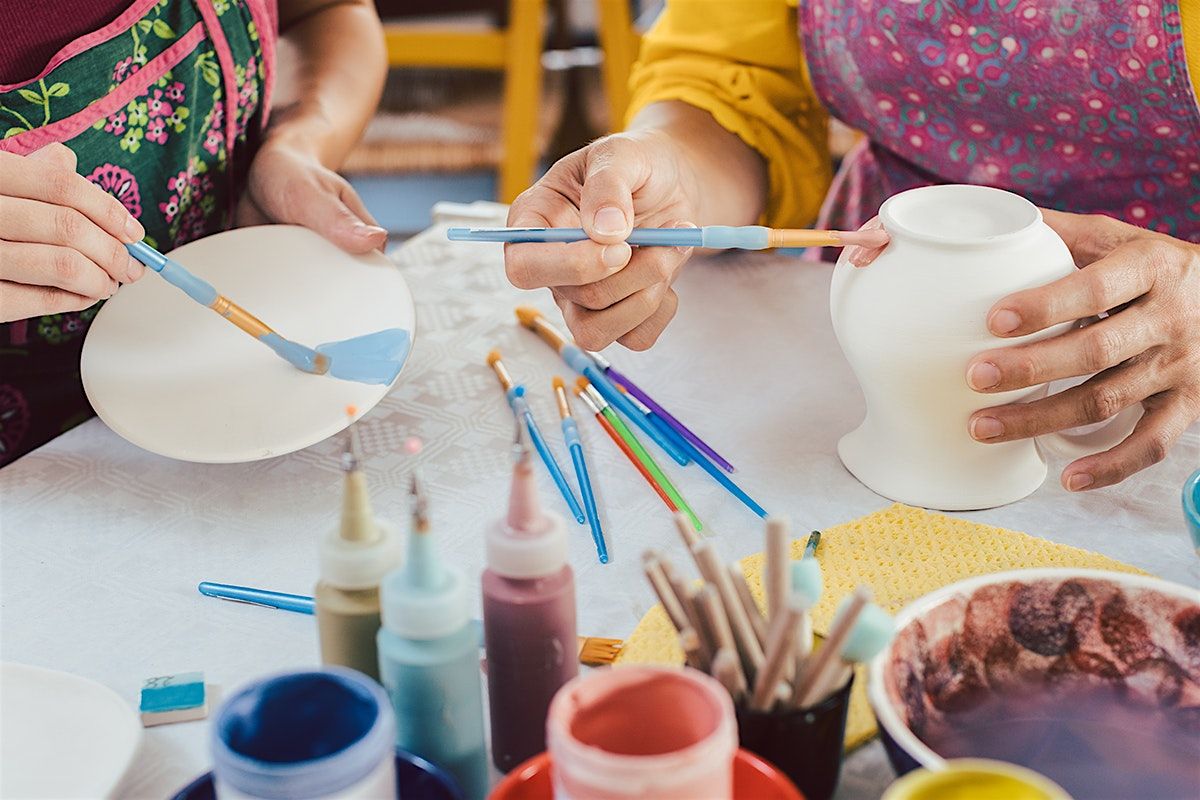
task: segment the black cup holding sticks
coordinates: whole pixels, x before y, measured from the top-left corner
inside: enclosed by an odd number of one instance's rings
[[[790,709],[782,711],[752,711],[740,704],[736,708],[740,745],[775,765],[793,781],[807,800],[829,800],[836,790],[843,758],[844,740],[850,695],[854,679],[852,675],[845,685],[817,704],[807,709]]]

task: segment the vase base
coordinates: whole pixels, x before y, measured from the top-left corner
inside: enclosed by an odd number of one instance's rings
[[[1017,470],[1006,470],[1011,476],[1003,479],[993,472],[981,478],[965,475],[963,469],[956,469],[954,464],[932,465],[896,452],[889,453],[863,431],[864,425],[842,437],[837,446],[838,456],[848,471],[867,488],[884,497],[907,505],[941,511],[966,511],[987,509],[1005,505],[1027,497],[1041,486],[1048,474],[1044,460],[1031,448],[1031,457],[1023,458]]]

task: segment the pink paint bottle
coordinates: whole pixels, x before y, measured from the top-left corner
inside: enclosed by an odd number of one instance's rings
[[[545,750],[546,718],[550,702],[561,686],[577,675],[576,614],[573,571],[566,562],[567,551],[565,523],[560,516],[541,510],[528,446],[521,448],[514,468],[507,519],[498,522],[487,532],[487,567],[482,576],[483,618],[487,664],[493,761],[504,773]]]
[[[629,666],[596,671],[566,684],[554,699],[548,715],[547,734],[555,800],[626,800],[630,798],[653,798],[657,800],[730,800],[733,796],[733,764],[738,745],[735,713],[730,695],[714,678],[692,669]]]

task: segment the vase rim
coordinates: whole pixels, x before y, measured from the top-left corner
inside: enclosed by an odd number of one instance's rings
[[[968,247],[992,246],[1016,239],[1043,222],[1041,210],[1026,198],[999,188],[962,184],[945,184],[920,187],[904,191],[889,198],[880,206],[879,217],[884,227],[893,238],[908,238],[943,246]]]

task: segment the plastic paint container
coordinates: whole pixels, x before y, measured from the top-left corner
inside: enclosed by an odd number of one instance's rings
[[[551,704],[547,725],[548,752],[554,764],[553,783],[556,800],[610,800],[653,797],[657,800],[728,800],[733,797],[733,761],[737,746],[737,730],[732,701],[724,688],[714,679],[693,669],[630,667],[604,669],[572,680],[559,691]]]
[[[265,678],[246,686],[223,702],[210,729],[217,797],[223,800],[307,800],[336,794],[339,799],[396,798],[396,777],[393,753],[395,730],[393,714],[386,695],[376,683],[354,670],[334,667],[317,671],[289,672]]]
[[[913,771],[895,782],[884,793],[882,800],[1070,800],[1069,796],[1062,788],[1037,772],[1005,762],[986,759],[958,759],[946,761],[944,769],[932,770],[924,768]]]

